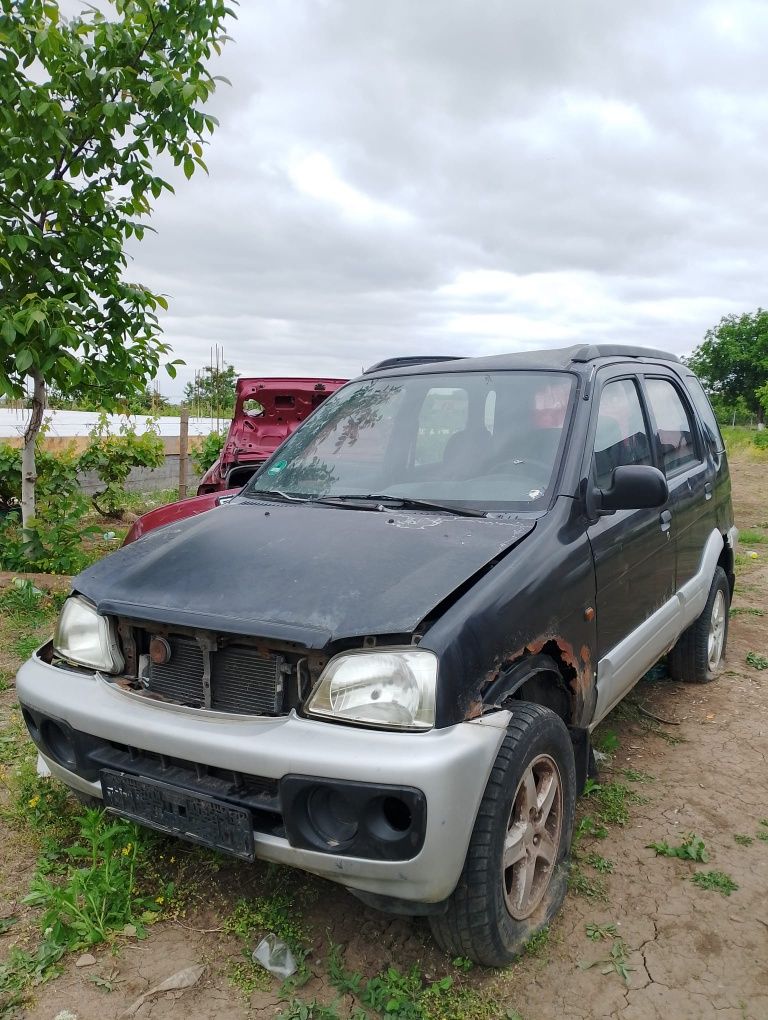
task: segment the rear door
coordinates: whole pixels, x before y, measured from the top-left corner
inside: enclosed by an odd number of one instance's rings
[[[598,666],[596,720],[603,716],[626,692],[655,659],[655,625],[650,619],[673,598],[675,590],[675,557],[670,505],[649,509],[625,510],[603,516],[587,528],[593,553],[596,579],[596,620],[598,651]],[[604,490],[610,487],[614,468],[626,465],[657,465],[653,434],[642,399],[640,386],[635,374],[624,367],[599,371],[588,443],[591,465],[592,484]]]
[[[700,568],[704,546],[716,525],[713,496],[715,465],[711,457],[707,457],[688,396],[675,374],[658,372],[644,375],[644,386],[657,446],[659,465],[666,475],[670,491],[671,527],[676,553],[676,587],[677,591],[695,576]]]

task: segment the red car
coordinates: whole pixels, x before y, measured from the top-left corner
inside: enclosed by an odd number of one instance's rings
[[[291,378],[257,379],[243,377],[237,381],[234,415],[220,456],[201,479],[196,496],[159,507],[145,514],[134,523],[126,536],[124,544],[129,544],[151,530],[212,509],[241,489],[258,468],[315,408],[348,381],[343,379]]]

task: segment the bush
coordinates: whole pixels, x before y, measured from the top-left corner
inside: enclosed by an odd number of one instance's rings
[[[156,420],[148,420],[146,433],[138,435],[134,425],[128,422],[121,425],[118,435],[111,434],[106,414],[102,414],[91,432],[89,445],[79,459],[78,468],[82,471],[95,471],[105,488],[91,498],[98,512],[108,516],[120,516],[125,508],[125,497],[124,486],[132,468],[139,467],[153,468],[162,465],[165,455],[163,443],[160,438]]]
[[[205,473],[216,461],[219,457],[227,436],[227,431],[213,431],[205,437],[199,447],[191,453],[191,458],[196,470],[200,474]]]

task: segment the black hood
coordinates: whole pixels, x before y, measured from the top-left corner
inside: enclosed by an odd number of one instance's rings
[[[93,602],[102,613],[241,634],[296,641],[319,649],[333,639],[378,634],[408,634],[440,603],[495,558],[504,553],[534,528],[535,520],[470,518],[436,513],[393,511],[383,512],[238,499],[230,504],[156,530],[93,565],[76,578],[72,587]]]

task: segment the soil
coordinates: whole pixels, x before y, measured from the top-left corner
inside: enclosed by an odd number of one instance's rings
[[[768,841],[756,838],[768,816],[768,674],[745,664],[748,651],[768,656],[768,545],[754,546],[759,555],[740,564],[734,608],[766,611],[766,617],[738,613],[732,616],[726,668],[714,683],[704,686],[678,685],[667,679],[644,680],[606,723],[620,741],[601,777],[626,782],[620,771],[629,767],[653,778],[632,786],[646,801],[632,806],[625,826],[612,825],[607,839],[581,843],[582,855],[592,849],[614,863],[613,871],[603,877],[608,897],[603,901],[570,893],[544,947],[504,971],[458,971],[436,948],[423,921],[385,917],[367,909],[342,889],[320,880],[296,875],[294,893],[313,938],[312,979],[297,993],[304,1000],[333,1000],[321,960],[330,941],[345,947],[347,967],[371,975],[391,964],[404,971],[416,962],[430,981],[451,973],[458,983],[475,987],[492,997],[502,1018],[514,1007],[527,1020],[709,1020],[766,1020],[768,1016]],[[84,1020],[114,1019],[143,992],[183,967],[203,963],[208,968],[194,989],[163,993],[147,1001],[135,1015],[142,1020],[273,1017],[283,1007],[277,983],[248,995],[229,981],[231,966],[243,957],[240,942],[223,931],[223,919],[239,899],[269,892],[266,866],[225,863],[196,872],[185,916],[157,924],[146,941],[121,940],[111,949],[95,948],[96,964],[78,968],[70,957],[60,978],[34,989],[27,1020],[52,1020],[64,1009]],[[739,528],[768,527],[768,464],[742,455],[731,459],[737,520]],[[17,908],[35,861],[25,833],[0,828],[4,851],[0,887],[0,918]],[[613,923],[626,946],[629,983],[591,962],[608,958],[614,940],[589,941],[584,926]],[[658,856],[646,844],[663,840],[677,846],[689,831],[702,836],[711,855],[707,865]],[[726,872],[739,886],[729,897],[693,884],[691,874],[709,869]],[[115,987],[106,993],[89,978],[112,974]],[[0,939],[0,956],[21,936],[13,929]],[[195,852],[175,843],[175,852],[196,862]],[[0,700],[6,718],[14,699],[9,691]],[[736,843],[735,833],[754,837],[750,845]],[[598,877],[587,864],[582,872]]]

